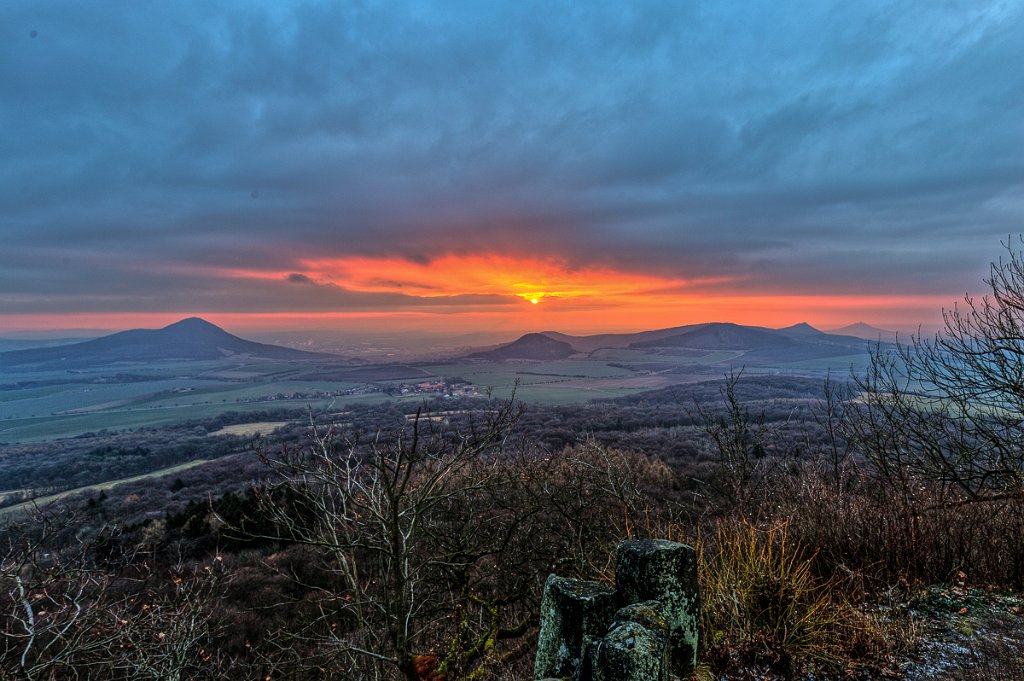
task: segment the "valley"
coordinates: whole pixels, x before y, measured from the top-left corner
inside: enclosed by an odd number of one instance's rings
[[[509,344],[465,354],[462,358],[420,363],[378,363],[245,341],[201,320],[185,320],[150,335],[127,332],[76,344],[0,353],[0,443],[32,442],[79,436],[88,433],[154,427],[213,417],[229,412],[256,413],[271,408],[306,410],[342,409],[346,404],[418,400],[457,393],[505,399],[513,395],[527,403],[560,405],[632,395],[651,389],[720,378],[728,371],[740,369],[751,373],[812,377],[848,374],[867,365],[868,341],[803,329],[773,330],[725,324],[700,325],[632,334],[573,336],[552,332],[529,334]]]

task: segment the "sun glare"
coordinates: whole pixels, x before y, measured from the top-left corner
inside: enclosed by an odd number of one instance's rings
[[[377,258],[360,257],[303,260],[298,273],[316,282],[333,284],[352,291],[394,293],[423,298],[463,296],[515,296],[536,305],[549,299],[587,301],[629,298],[686,284],[682,280],[601,267],[577,267],[558,258],[534,258],[487,254],[467,255],[446,254],[422,263],[393,257]]]

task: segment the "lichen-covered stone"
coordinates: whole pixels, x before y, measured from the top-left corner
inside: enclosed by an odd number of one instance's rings
[[[660,602],[656,600],[651,600],[628,605],[617,610],[613,618],[613,625],[625,622],[634,622],[640,624],[653,631],[667,637],[668,633],[668,624],[662,612],[662,607]]]
[[[653,630],[639,622],[628,620],[616,621],[603,639],[592,641],[588,647],[586,665],[589,672],[588,681],[666,681],[668,677],[668,643],[665,629]]]
[[[659,612],[667,625],[671,672],[678,676],[686,676],[695,670],[698,639],[699,607],[696,555],[694,548],[684,544],[662,540],[623,541],[618,547],[616,565],[617,592],[625,604],[637,604],[656,600],[660,605]]]
[[[541,604],[540,620],[541,624],[534,669],[534,678],[539,680],[551,677],[563,679],[577,679],[588,638],[601,638],[610,624],[617,608],[617,599],[614,590],[600,584],[550,575],[546,582]]]

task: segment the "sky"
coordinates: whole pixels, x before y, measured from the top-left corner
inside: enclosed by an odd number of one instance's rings
[[[257,2],[69,2],[13,0],[0,11],[0,330],[155,327],[197,314],[231,329],[556,330],[573,333],[638,330],[713,320],[781,327],[804,320],[826,329],[859,320],[900,330],[935,324],[941,309],[977,289],[1008,237],[1024,229],[1024,2],[964,1],[672,2]]]

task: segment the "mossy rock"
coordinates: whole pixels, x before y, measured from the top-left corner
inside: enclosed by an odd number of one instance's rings
[[[598,583],[559,577],[551,574],[546,581],[541,604],[540,617],[541,624],[535,660],[534,679],[552,678],[577,679],[587,643],[590,639],[603,637],[618,607],[618,600],[614,590]]]
[[[687,676],[695,670],[698,641],[699,613],[699,595],[697,579],[697,562],[695,550],[689,545],[663,540],[640,540],[623,542],[618,547],[616,565],[617,590],[624,603],[629,605],[655,601],[660,605],[659,612],[667,624],[672,673],[678,676]]]
[[[604,639],[591,642],[588,652],[589,681],[665,681],[668,677],[668,643],[665,628],[659,631],[650,629],[640,622],[625,620],[614,623]]]

